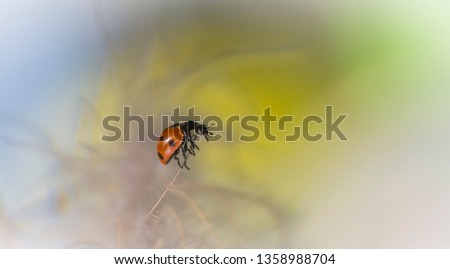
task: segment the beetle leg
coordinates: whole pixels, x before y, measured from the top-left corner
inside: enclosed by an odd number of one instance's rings
[[[193,148],[188,145],[188,141],[190,145],[192,142],[191,138],[189,137],[186,142],[183,146],[185,149],[187,151],[194,156],[195,156],[195,151],[192,149]]]
[[[189,139],[187,139],[189,143],[189,150],[193,156],[194,154],[195,156],[195,150],[197,149],[199,150],[198,146],[195,143],[195,141],[197,137],[196,133],[194,137],[191,136],[187,138]]]
[[[200,150],[200,149],[195,142],[195,141],[197,137],[197,136],[196,134],[193,140],[192,138],[190,142],[191,146],[192,151],[193,150],[195,149]]]
[[[193,151],[197,150],[195,149],[200,150],[200,149],[196,144],[194,140],[191,140],[190,143],[190,147],[192,151]]]
[[[182,153],[185,160],[187,158],[186,151],[186,149],[184,145],[182,145],[181,148]]]
[[[189,170],[191,169],[187,166],[186,160],[185,158],[184,164],[183,164],[186,169]]]
[[[187,170],[191,170],[190,169],[187,165],[187,159],[189,155],[189,152],[187,152],[183,165]]]
[[[184,160],[183,164],[180,166],[181,168],[186,167],[187,170],[191,170],[190,169],[187,165],[186,162],[189,155],[189,152],[186,152],[186,148],[184,144],[181,148],[183,154]]]
[[[182,168],[184,167],[182,166],[179,159],[177,155],[180,153],[178,151],[176,154],[175,152],[174,158],[177,162],[181,169]]]

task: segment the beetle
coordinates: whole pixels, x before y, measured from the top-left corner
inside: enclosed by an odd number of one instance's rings
[[[172,125],[163,130],[157,144],[157,154],[159,159],[162,164],[166,165],[173,159],[177,160],[178,164],[181,168],[185,167],[186,169],[190,170],[186,163],[188,157],[191,155],[195,156],[195,151],[200,150],[195,141],[201,134],[209,143],[209,136],[214,135],[209,131],[209,127],[204,124],[192,120]],[[181,150],[184,160],[182,164],[178,157]]]

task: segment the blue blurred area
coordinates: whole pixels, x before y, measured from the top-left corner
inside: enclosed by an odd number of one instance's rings
[[[53,147],[64,148],[75,141],[79,114],[81,113],[81,97],[94,97],[105,58],[105,55],[97,29],[91,0],[73,1],[26,1],[15,1],[2,5],[0,15],[0,212],[12,219],[37,198],[35,196],[52,197],[47,178],[53,173],[58,161],[45,150]]]
[[[27,1],[30,3],[18,5],[8,5],[2,12],[2,21],[0,51],[0,87],[2,114],[29,115],[28,109],[32,109],[40,104],[49,102],[61,90],[61,86],[72,80],[79,78],[81,74],[92,73],[97,70],[103,57],[102,50],[95,24],[94,15],[90,1],[80,1],[77,5],[69,2],[43,1]]]

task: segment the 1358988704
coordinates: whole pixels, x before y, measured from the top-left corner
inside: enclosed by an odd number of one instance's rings
[[[334,254],[258,254],[257,257],[257,264],[335,264],[335,259]]]

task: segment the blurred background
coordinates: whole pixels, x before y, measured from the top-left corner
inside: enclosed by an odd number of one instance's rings
[[[450,4],[443,1],[414,1],[393,3],[389,1],[163,1],[83,0],[79,1],[26,0],[2,6],[0,19],[0,247],[11,248],[450,248],[450,110],[448,104],[450,100]],[[299,125],[304,117],[312,114],[325,117],[325,105],[333,105],[335,115],[348,114],[348,118],[339,126],[349,140],[318,141],[272,142],[261,139],[251,143],[238,142],[238,136],[249,133],[236,128],[233,142],[199,142],[200,152],[187,160],[191,170],[179,170],[175,162],[163,167],[157,158],[155,141],[138,142],[136,125],[132,125],[131,142],[103,142],[102,119],[109,115],[122,115],[124,106],[130,106],[132,114],[160,118],[179,106],[183,114],[192,106],[200,116],[217,115],[224,119],[232,115],[261,115],[268,105],[276,115],[294,115],[296,122],[287,127]],[[158,135],[162,129],[158,120],[152,131]]]

